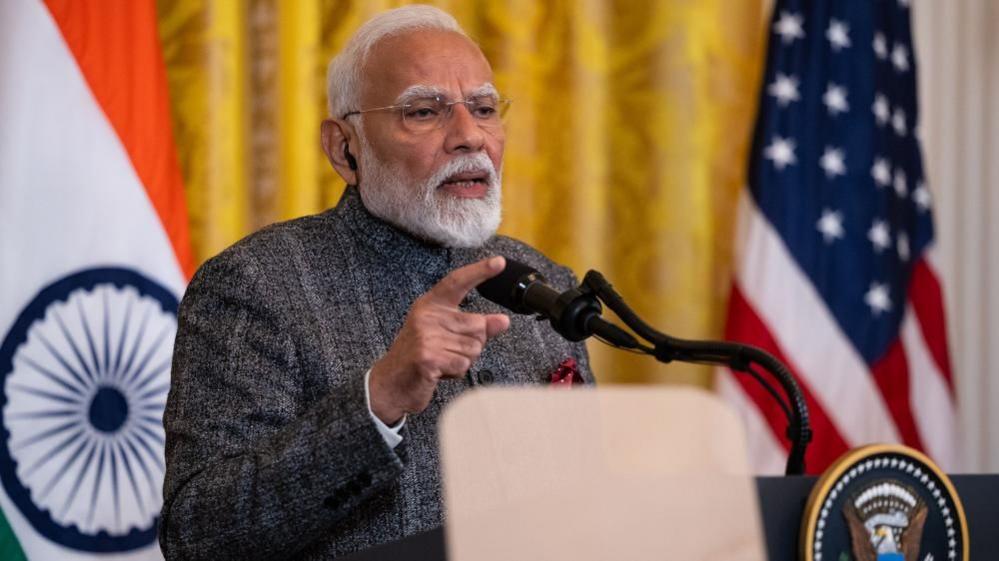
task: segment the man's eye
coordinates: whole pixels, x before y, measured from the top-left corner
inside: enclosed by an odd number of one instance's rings
[[[497,112],[496,108],[492,106],[488,105],[479,105],[474,108],[473,113],[476,117],[483,118],[491,118],[495,116]]]
[[[430,120],[434,119],[439,115],[439,111],[436,108],[423,106],[415,106],[407,109],[404,116],[408,119],[417,121],[424,120]]]

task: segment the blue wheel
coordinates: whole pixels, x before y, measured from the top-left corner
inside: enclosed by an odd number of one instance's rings
[[[167,397],[178,301],[170,291],[134,270],[118,268],[98,268],[75,273],[43,288],[21,313],[0,345],[0,479],[9,496],[36,530],[53,541],[73,549],[95,552],[128,551],[148,546],[155,541],[164,471],[162,415]]]

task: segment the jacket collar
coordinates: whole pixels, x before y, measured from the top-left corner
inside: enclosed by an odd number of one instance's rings
[[[332,213],[346,229],[348,234],[370,251],[376,254],[402,271],[410,271],[436,279],[441,278],[453,269],[473,262],[489,255],[489,241],[484,248],[448,248],[419,239],[370,213],[364,205],[357,188],[353,186],[347,186]]]

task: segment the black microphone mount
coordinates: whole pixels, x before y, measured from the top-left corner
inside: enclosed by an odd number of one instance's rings
[[[674,338],[654,329],[639,317],[625,302],[600,272],[590,270],[577,291],[603,302],[637,335],[653,346],[640,345],[634,348],[664,363],[675,361],[726,366],[735,372],[747,373],[761,384],[780,405],[788,421],[786,435],[792,444],[785,471],[787,475],[803,474],[805,470],[805,453],[812,436],[807,404],[797,383],[788,368],[766,351],[750,345],[721,341],[694,341]],[[784,400],[771,385],[753,368],[752,364],[757,364],[773,376],[781,387],[788,401]]]
[[[498,275],[480,284],[477,290],[486,298],[517,313],[535,315],[550,322],[555,331],[570,341],[580,341],[592,336],[612,346],[649,355],[664,363],[676,361],[726,366],[735,372],[747,373],[762,385],[780,406],[788,421],[786,436],[792,444],[786,467],[786,475],[804,474],[806,448],[812,438],[807,405],[793,375],[778,359],[759,348],[739,343],[719,341],[693,341],[674,338],[657,331],[639,317],[599,272],[590,270],[579,287],[560,293],[546,284],[543,277],[533,268],[508,258],[506,268]],[[604,305],[611,309],[635,335],[601,317]],[[754,368],[754,363],[763,368],[778,382],[787,400]]]

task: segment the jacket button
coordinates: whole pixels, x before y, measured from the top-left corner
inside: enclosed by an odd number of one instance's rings
[[[486,369],[479,371],[478,376],[479,382],[484,385],[492,384],[495,380],[494,374],[491,370]]]
[[[327,508],[333,510],[337,509],[339,506],[339,500],[338,502],[334,496],[328,496],[323,501],[323,505]]]
[[[358,481],[361,487],[369,487],[372,483],[372,475],[367,471],[363,471],[358,477]]]

